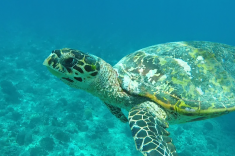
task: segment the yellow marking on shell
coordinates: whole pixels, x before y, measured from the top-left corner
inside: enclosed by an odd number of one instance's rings
[[[180,80],[174,77],[172,77],[172,82],[176,84],[179,84],[184,87],[187,86],[190,81],[191,80],[183,78],[183,80]]]
[[[224,92],[230,92],[231,86],[222,86]]]
[[[134,62],[136,62],[140,59],[139,58],[138,56],[134,56],[133,59]]]
[[[168,62],[163,58],[160,57],[158,58],[160,62],[159,63],[162,67],[164,65]]]
[[[175,88],[174,88],[170,86],[169,85],[168,92],[169,94],[175,90]]]
[[[178,112],[183,114],[198,115],[205,115],[219,113],[223,114],[227,112],[234,111],[235,111],[235,106],[230,108],[215,108],[215,103],[211,103],[211,107],[207,108],[209,109],[201,110],[200,107],[192,107],[188,105],[182,100],[180,104],[179,105],[180,107],[175,107],[177,111]],[[182,107],[183,106],[187,108],[185,109],[179,108]]]
[[[191,107],[191,106],[186,104],[184,100],[177,100],[180,101],[176,103],[179,103],[178,106],[176,106],[178,112],[183,112],[183,114],[185,110],[185,113],[197,113],[195,112],[199,113],[199,107]],[[182,107],[185,107],[185,109],[182,109]]]
[[[188,53],[191,57],[195,59],[196,58],[196,54],[200,51],[197,49],[193,49],[195,50],[191,50],[193,51]]]
[[[133,57],[133,61],[136,62],[140,59],[141,56],[144,56],[142,55],[136,55]]]
[[[158,99],[155,95],[155,94],[146,93],[146,94],[140,96],[148,97],[149,98],[164,108],[169,109],[167,110],[173,110],[182,114],[189,115],[205,115],[219,113],[223,114],[228,112],[235,111],[235,106],[230,108],[215,108],[215,103],[211,103],[211,107],[207,108],[209,109],[201,110],[200,106],[200,101],[196,101],[199,103],[199,106],[197,107],[191,107],[191,106],[186,104],[185,101],[187,102],[187,100],[180,99],[176,97],[172,96],[173,97],[177,99],[178,99],[176,103],[172,105],[172,104],[164,102]],[[166,99],[164,96],[163,99]],[[186,108],[181,108],[184,107]]]
[[[215,107],[215,103],[211,103],[211,105],[212,106],[208,107],[208,110],[214,109]]]
[[[155,89],[158,91],[154,93],[159,93],[157,92],[161,90],[162,91],[170,94],[171,92],[175,90],[173,87],[172,88],[170,84],[169,86],[169,82],[166,81],[165,83],[162,83],[156,86]]]
[[[147,93],[144,95],[141,96],[147,97],[154,101],[163,107],[168,109],[171,110],[175,110],[175,107],[170,104],[171,103],[166,103],[160,100],[153,94],[153,95],[149,93]]]
[[[207,64],[203,63],[202,64],[198,64],[196,65],[200,68],[201,66],[203,69],[203,71],[206,75],[208,71],[211,72],[215,73],[214,72],[216,71],[215,67],[216,66],[210,63],[205,63]]]
[[[220,83],[217,82],[215,78],[216,77],[211,77],[213,78],[208,81],[216,86],[220,86]]]
[[[195,85],[190,85],[189,90],[187,93],[187,94],[192,96],[193,99],[195,96]]]

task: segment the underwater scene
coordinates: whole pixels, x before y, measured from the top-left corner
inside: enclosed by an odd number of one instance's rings
[[[56,49],[69,48],[80,50],[90,56],[95,55],[113,66],[125,56],[142,48],[167,42],[188,41],[210,41],[235,46],[235,2],[231,0],[139,0],[66,0],[0,0],[0,7],[0,126],[0,156],[142,156],[141,152],[137,150],[128,121],[124,123],[114,116],[103,102],[97,97],[83,90],[70,87],[49,72],[43,64],[44,60]],[[168,131],[179,156],[235,156],[235,112],[230,113],[216,118],[186,123],[169,125]],[[166,155],[159,153],[147,156],[173,156],[173,154]],[[122,109],[123,114],[128,117],[128,110]],[[234,111],[235,102],[231,104]]]

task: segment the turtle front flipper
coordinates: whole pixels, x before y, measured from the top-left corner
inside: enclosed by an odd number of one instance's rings
[[[117,107],[114,106],[106,103],[105,104],[113,115],[115,115],[119,120],[120,118],[120,121],[124,123],[128,122],[128,120],[126,116],[125,116],[121,110],[121,108]]]
[[[156,108],[156,104],[152,105],[152,102],[145,102],[141,104],[134,107],[130,110],[128,120],[129,118],[129,123],[136,146],[137,150],[138,150],[145,156],[178,156],[176,152],[175,146],[172,144],[172,140],[169,136],[170,133],[165,129],[168,127],[168,123],[165,121],[163,117],[164,115],[160,114],[163,110],[161,109],[160,113]],[[159,106],[157,109],[160,109]]]

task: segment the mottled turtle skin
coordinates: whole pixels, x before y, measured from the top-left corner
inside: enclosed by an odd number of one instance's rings
[[[235,48],[228,45],[217,43],[197,41],[191,42],[175,42],[156,45],[141,49],[133,53],[126,56],[113,67],[100,58],[91,54],[87,54],[77,50],[66,48],[58,50],[53,50],[43,63],[51,73],[68,85],[72,87],[84,90],[100,98],[111,112],[114,115],[123,122],[129,122],[132,133],[137,149],[145,156],[177,156],[176,150],[167,131],[168,123],[173,124],[195,121],[219,116],[235,110],[235,85],[234,81],[235,75]],[[126,109],[129,113],[128,120],[122,112],[121,108]]]

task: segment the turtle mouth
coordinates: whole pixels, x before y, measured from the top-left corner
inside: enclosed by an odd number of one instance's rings
[[[46,66],[49,72],[57,77],[61,77],[61,73],[58,71],[53,69],[53,68]]]

